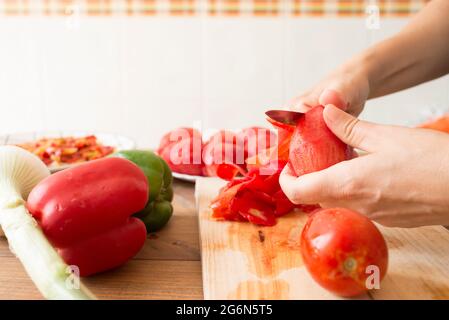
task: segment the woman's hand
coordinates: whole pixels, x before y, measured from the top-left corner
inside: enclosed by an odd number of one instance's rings
[[[357,158],[339,163],[327,169],[298,177],[293,177],[287,165],[281,175],[280,182],[283,190],[292,202],[311,204],[318,203],[323,207],[344,207],[364,213],[370,218],[386,226],[407,227],[414,227],[426,225],[449,225],[449,135],[447,134],[425,129],[415,129],[392,126],[379,125],[359,120],[333,106],[327,105],[323,114],[326,124],[341,140],[368,153]]]
[[[370,88],[367,73],[364,66],[366,63],[362,57],[355,57],[332,73],[305,93],[293,99],[287,106],[293,110],[305,112],[314,106],[332,104],[343,110],[354,115],[360,114],[369,95]]]

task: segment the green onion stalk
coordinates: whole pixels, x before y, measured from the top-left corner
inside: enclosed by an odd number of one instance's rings
[[[81,282],[74,267],[66,264],[46,238],[38,224],[26,208],[26,200],[33,187],[50,174],[49,170],[37,156],[21,148],[14,146],[0,146],[0,224],[8,241],[10,249],[21,262],[30,277],[43,296],[48,299],[72,300],[77,299],[94,299],[95,297]]]

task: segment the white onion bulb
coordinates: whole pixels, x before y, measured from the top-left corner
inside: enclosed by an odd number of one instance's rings
[[[79,277],[70,273],[70,269],[47,240],[37,223],[25,208],[25,201],[33,188],[42,180],[50,175],[49,170],[39,158],[24,149],[14,146],[0,146],[0,223],[8,241],[11,250],[21,262],[28,274],[45,298],[52,299],[90,299],[95,297],[79,282]]]

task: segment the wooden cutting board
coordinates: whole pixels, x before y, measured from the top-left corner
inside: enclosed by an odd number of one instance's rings
[[[299,250],[300,244],[299,237],[307,217],[302,213],[293,213],[279,219],[275,227],[260,227],[247,223],[213,221],[210,217],[211,213],[209,203],[218,193],[219,188],[225,184],[222,180],[211,178],[202,178],[196,181],[196,198],[199,216],[200,240],[204,294],[205,299],[337,299],[339,298],[318,286],[308,274],[302,261]],[[449,231],[442,226],[409,229],[379,227],[389,246],[389,267],[387,275],[382,282],[380,290],[373,290],[358,298],[363,299],[449,299]]]

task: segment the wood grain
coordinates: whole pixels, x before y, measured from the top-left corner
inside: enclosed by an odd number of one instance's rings
[[[181,299],[202,299],[201,270],[200,261],[176,261],[132,260],[121,268],[83,280],[86,285],[101,299],[168,299],[172,300]]]
[[[202,291],[201,270],[198,231],[198,221],[194,198],[194,188],[193,184],[176,181],[174,184],[175,196],[173,203],[174,207],[174,215],[167,226],[159,232],[149,235],[144,247],[136,257],[125,265],[117,269],[84,279],[83,281],[99,299],[202,299],[203,295]],[[41,299],[42,297],[29,278],[20,263],[9,250],[6,239],[0,238],[0,299]]]
[[[387,242],[389,250],[389,269],[386,277],[382,283],[381,290],[374,290],[370,293],[374,299],[449,299],[449,231],[442,227],[427,227],[411,229],[389,228],[381,227],[380,229],[384,236]]]
[[[318,286],[308,274],[300,256],[300,234],[307,217],[302,213],[292,213],[278,220],[277,226],[271,227],[260,227],[247,223],[215,221],[210,218],[211,211],[208,205],[223,184],[221,180],[208,178],[197,181],[196,192],[200,226],[204,295],[205,299],[339,299]],[[429,227],[413,229],[396,229],[379,227],[386,238],[389,249],[390,259],[388,275],[381,284],[381,290],[373,290],[357,298],[361,299],[449,299],[449,231],[442,227]]]
[[[115,270],[81,280],[100,299],[202,299],[201,275],[200,261],[163,261],[141,260],[132,260],[122,267]],[[43,299],[35,287],[18,260],[12,257],[2,257],[1,261],[0,284],[0,299]]]

